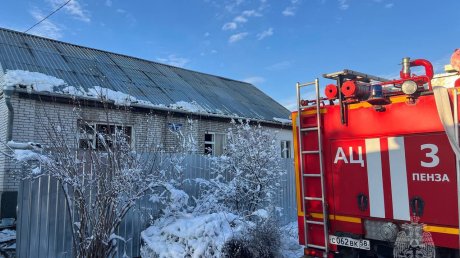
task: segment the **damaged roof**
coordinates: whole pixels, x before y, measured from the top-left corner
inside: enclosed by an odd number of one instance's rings
[[[198,72],[128,56],[71,44],[15,31],[0,28],[0,64],[4,72],[8,70],[22,70],[41,73],[62,79],[69,85],[87,90],[93,87],[98,86],[131,95],[137,99],[150,102],[155,105],[171,106],[178,102],[196,102],[208,113],[278,122],[275,118],[288,118],[290,114],[288,110],[251,84],[221,77]]]

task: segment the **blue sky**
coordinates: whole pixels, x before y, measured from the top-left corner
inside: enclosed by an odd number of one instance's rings
[[[437,71],[442,71],[443,65],[448,63],[453,50],[460,47],[460,0],[435,1],[429,0],[219,0],[72,0],[68,5],[35,28],[30,33],[44,36],[76,44],[152,60],[224,77],[251,82],[274,99],[286,106],[291,107],[295,99],[295,82],[300,81],[310,81],[326,73],[333,72],[346,68],[376,75],[390,77],[397,76],[402,57],[423,58],[432,61]],[[23,31],[67,0],[4,1],[0,10],[0,26],[16,30]],[[323,78],[322,84],[330,83]]]

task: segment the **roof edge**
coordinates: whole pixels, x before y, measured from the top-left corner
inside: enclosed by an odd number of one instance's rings
[[[137,103],[132,103],[131,107],[146,109],[151,110],[155,110],[167,112],[178,113],[187,115],[187,114],[196,116],[200,116],[216,118],[229,119],[244,119],[252,121],[257,122],[274,125],[281,127],[285,127],[287,125],[281,122],[276,121],[245,117],[238,117],[227,115],[221,115],[209,113],[201,113],[193,112],[185,110],[157,107],[150,106]],[[25,94],[40,96],[44,96],[54,98],[52,97],[72,100],[73,99],[79,99],[88,101],[99,102],[97,99],[81,96],[77,96],[73,97],[68,95],[56,93],[44,92],[35,92],[31,93],[24,89],[20,88],[16,88],[14,92]],[[114,101],[107,101],[110,103],[114,105]]]

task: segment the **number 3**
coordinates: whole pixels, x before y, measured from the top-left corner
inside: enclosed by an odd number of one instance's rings
[[[422,145],[421,146],[421,150],[423,150],[429,148],[430,150],[430,152],[426,153],[426,157],[431,159],[431,162],[427,162],[421,161],[421,166],[424,167],[436,167],[439,163],[439,157],[435,155],[438,153],[438,147],[434,144],[424,144]]]

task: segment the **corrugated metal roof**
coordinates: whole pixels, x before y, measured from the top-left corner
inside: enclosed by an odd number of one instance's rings
[[[190,102],[194,101],[211,113],[217,113],[222,112],[227,115],[235,115],[248,118],[273,121],[274,117],[287,118],[290,112],[285,108],[251,84],[171,66],[124,55],[89,48],[23,33],[0,28],[0,62],[4,70],[24,70],[43,73],[62,79],[69,85],[86,89],[99,86],[122,92],[157,105],[161,104],[166,106],[181,101]]]

